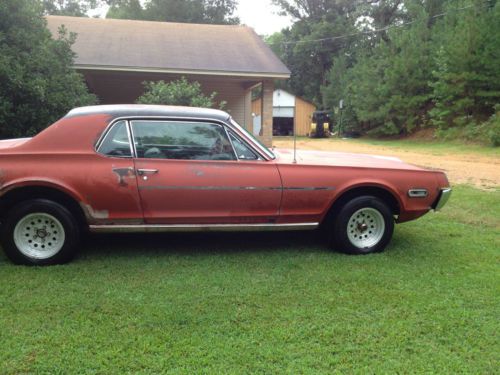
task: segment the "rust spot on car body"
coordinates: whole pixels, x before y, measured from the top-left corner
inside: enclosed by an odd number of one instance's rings
[[[94,209],[91,205],[83,203],[80,203],[84,212],[88,220],[92,222],[95,220],[109,219],[109,211],[107,210],[98,210]]]
[[[128,184],[125,179],[128,178],[134,178],[135,176],[135,170],[131,167],[127,167],[129,168],[112,168],[112,172],[116,174],[118,178],[118,184],[121,186],[127,186]]]

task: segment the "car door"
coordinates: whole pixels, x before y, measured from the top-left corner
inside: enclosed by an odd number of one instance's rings
[[[84,165],[84,169],[75,172],[80,174],[81,188],[87,200],[85,208],[90,220],[94,224],[118,224],[122,223],[133,224],[141,224],[143,220],[142,212],[134,166],[134,162],[131,142],[126,121],[118,121],[111,125],[98,146],[96,155],[91,162]]]
[[[282,189],[280,175],[275,164],[255,157],[237,158],[224,125],[216,122],[185,120],[134,120],[130,122],[136,152],[135,165],[138,181],[138,186],[145,223],[150,224],[217,224],[272,223],[278,218]]]

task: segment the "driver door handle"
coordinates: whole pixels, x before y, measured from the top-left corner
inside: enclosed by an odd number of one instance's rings
[[[137,169],[137,173],[139,176],[143,176],[147,174],[155,174],[159,172],[159,170],[157,169]]]

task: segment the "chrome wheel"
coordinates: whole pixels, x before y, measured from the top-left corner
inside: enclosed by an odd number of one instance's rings
[[[62,248],[65,242],[65,233],[64,228],[60,221],[52,215],[45,213],[33,213],[27,215],[20,219],[14,229],[13,238],[15,244],[21,253],[28,257],[35,259],[47,259],[58,253]]]
[[[385,226],[384,216],[376,209],[368,207],[357,210],[349,219],[347,227],[347,235],[350,242],[358,248],[369,248],[378,244],[384,236]]]

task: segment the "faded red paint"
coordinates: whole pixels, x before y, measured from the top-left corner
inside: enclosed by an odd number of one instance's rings
[[[278,150],[276,160],[246,161],[206,161],[194,160],[132,159],[102,156],[95,151],[96,143],[113,117],[106,113],[63,118],[33,138],[29,139],[0,141],[0,197],[14,189],[27,186],[45,186],[62,191],[77,201],[85,212],[89,224],[144,223],[148,224],[285,223],[320,222],[338,197],[356,187],[380,187],[391,193],[398,203],[400,211],[398,222],[414,219],[429,211],[441,189],[449,185],[444,173],[412,166],[395,159],[362,155],[299,151],[296,164],[290,150]],[[411,188],[426,188],[430,194],[424,198],[409,198],[407,194]],[[160,170],[146,179],[135,172],[140,168]],[[246,134],[239,134],[250,142]]]

